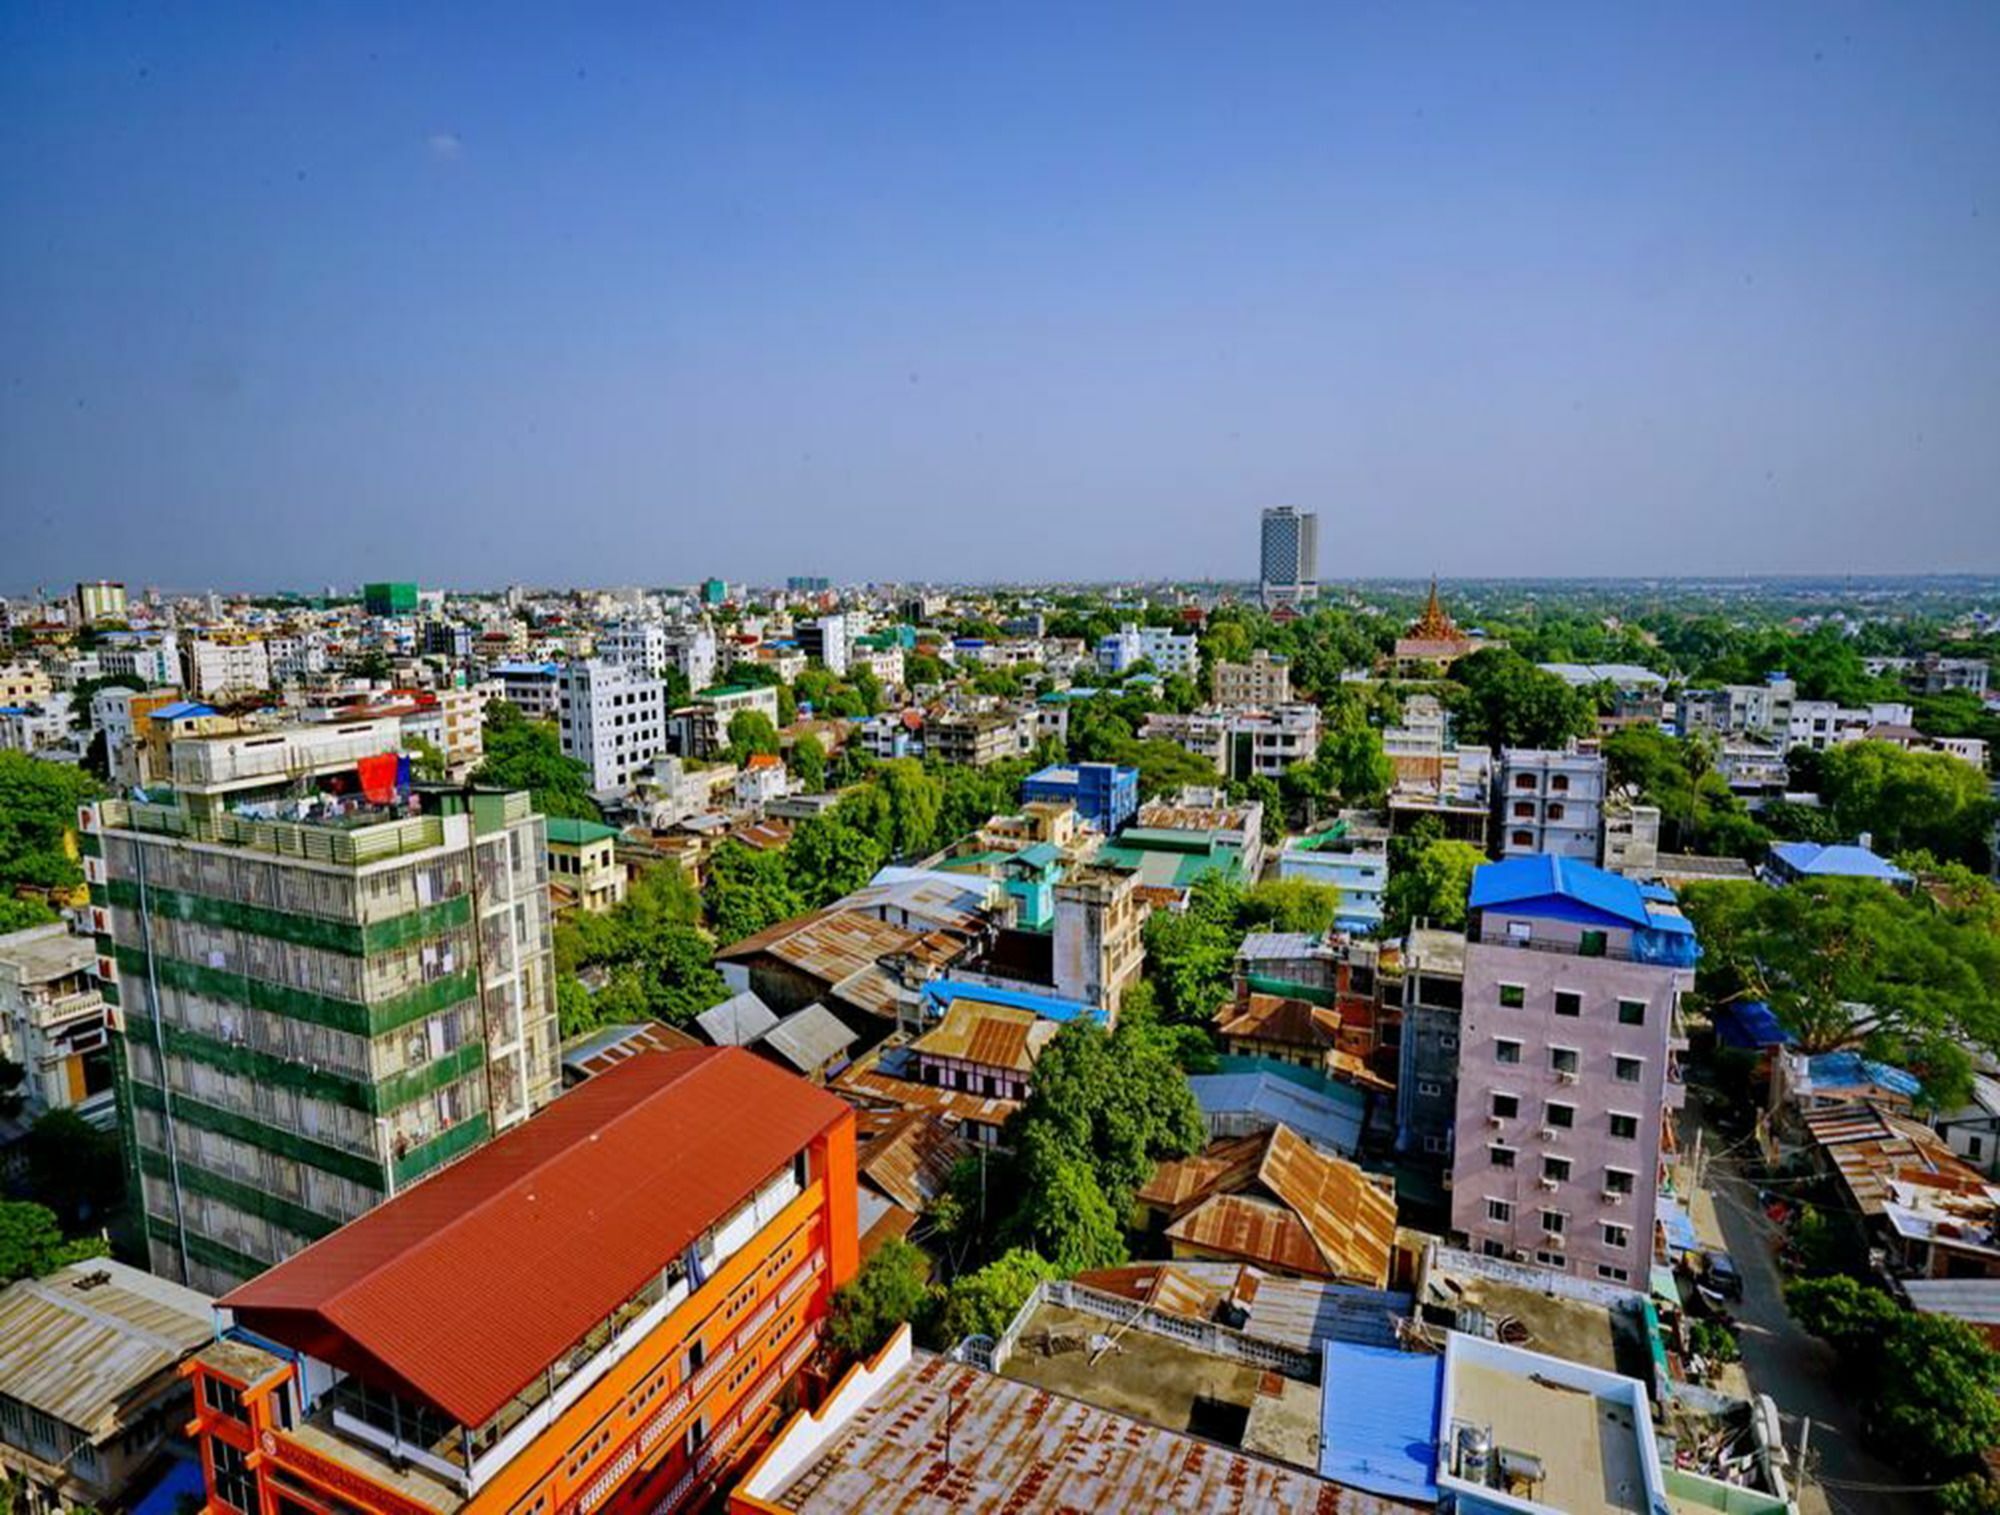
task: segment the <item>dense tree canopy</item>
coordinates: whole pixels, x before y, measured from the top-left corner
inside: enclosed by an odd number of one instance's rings
[[[56,1213],[37,1203],[0,1200],[0,1287],[21,1278],[40,1277],[71,1262],[108,1255],[108,1246],[99,1238],[65,1239]]]
[[[1872,879],[1809,879],[1777,889],[1749,881],[1689,886],[1681,896],[1703,946],[1698,985],[1714,1000],[1763,999],[1807,1052],[1854,1047],[1921,1075],[1929,1103],[1946,1107],[1969,1089],[1971,1047],[2000,1051],[2000,937]]]
[[[901,1238],[890,1238],[877,1248],[855,1276],[833,1295],[827,1338],[835,1348],[852,1356],[869,1356],[879,1350],[901,1323],[918,1321],[930,1307],[929,1261],[921,1250]]]
[[[1491,747],[1560,748],[1571,738],[1589,735],[1595,728],[1594,704],[1589,695],[1541,669],[1511,648],[1484,648],[1456,661],[1450,670],[1454,687],[1448,694],[1462,740]]]
[[[591,796],[589,770],[580,762],[563,754],[556,727],[551,723],[530,721],[516,706],[496,699],[485,706],[484,759],[472,778],[481,784],[530,792],[537,810],[548,816],[600,821],[601,813]]]
[[[1944,753],[1905,750],[1881,741],[1865,741],[1835,746],[1820,758],[1821,796],[1839,833],[1848,836],[1871,835],[1876,849],[1890,854],[1905,849],[1925,848],[1941,858],[1980,867],[1986,866],[1995,807],[1985,774],[1971,765]]]
[[[1432,837],[1394,849],[1388,882],[1384,894],[1384,936],[1399,937],[1419,923],[1448,931],[1464,927],[1473,872],[1487,860],[1482,850],[1465,842]]]
[[[678,1026],[727,996],[727,988],[713,966],[713,943],[701,926],[701,899],[675,865],[652,867],[634,879],[624,902],[606,913],[583,913],[557,927],[554,946],[559,976],[570,977],[589,967],[602,970],[605,985],[588,998],[588,1015],[573,990],[557,989],[568,1035],[595,1025],[658,1019]]]
[[[0,751],[0,885],[45,888],[74,888],[82,883],[83,875],[73,849],[78,806],[101,793],[94,780],[74,766],[42,760],[16,751]]]

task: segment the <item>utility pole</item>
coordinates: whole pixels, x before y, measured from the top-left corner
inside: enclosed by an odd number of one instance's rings
[[[1807,1455],[1812,1422],[1810,1416],[1804,1416],[1802,1420],[1797,1451],[1796,1486],[1794,1493],[1796,1503],[1802,1508],[1804,1504],[1804,1491],[1808,1476]]]

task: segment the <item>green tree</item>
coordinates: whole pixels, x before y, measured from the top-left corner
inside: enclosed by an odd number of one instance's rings
[[[1114,743],[1108,755],[1110,760],[1138,770],[1138,786],[1142,800],[1173,793],[1188,785],[1214,785],[1219,778],[1212,763],[1206,758],[1189,752],[1170,739],[1154,738]]]
[[[41,898],[22,898],[0,895],[0,935],[36,926],[54,923],[60,919],[60,915]]]
[[[828,1325],[828,1340],[837,1350],[855,1357],[873,1355],[901,1324],[921,1320],[930,1306],[929,1261],[917,1247],[899,1238],[891,1238],[878,1247],[852,1279],[835,1292]]]
[[[1465,925],[1468,898],[1474,872],[1487,861],[1483,853],[1471,844],[1439,837],[1403,851],[1402,856],[1393,859],[1384,895],[1384,936],[1399,937],[1420,921],[1440,929],[1457,930]]]
[[[942,1343],[953,1344],[973,1334],[999,1338],[1039,1283],[1059,1277],[1056,1268],[1036,1252],[1014,1247],[978,1270],[955,1279],[944,1293],[937,1331]]]
[[[120,1145],[114,1133],[97,1129],[71,1109],[52,1109],[39,1116],[22,1141],[28,1187],[34,1199],[56,1214],[61,1225],[74,1230],[88,1223],[103,1224],[103,1217],[119,1202],[124,1190],[124,1170]]]
[[[484,715],[484,760],[472,776],[476,783],[504,789],[529,791],[536,809],[546,816],[598,821],[602,816],[590,793],[588,768],[563,754],[554,723],[530,721],[517,707],[499,699],[486,704]]]
[[[1980,868],[1987,866],[1995,806],[1982,771],[1946,753],[1906,751],[1889,743],[1865,741],[1837,746],[1822,756],[1822,797],[1838,830],[1847,835],[1872,834],[1876,846],[1886,853],[1922,847],[1942,858]]]
[[[1197,881],[1190,893],[1189,907],[1181,912],[1154,911],[1142,927],[1148,975],[1157,993],[1161,1017],[1167,1024],[1206,1024],[1230,989],[1235,954],[1244,934],[1238,918],[1242,903],[1241,888],[1213,873]]]
[[[1512,648],[1484,648],[1454,662],[1450,676],[1459,689],[1451,698],[1462,738],[1497,750],[1502,747],[1559,748],[1572,737],[1586,736],[1595,729],[1595,711],[1590,696],[1539,668]]]
[[[1014,1162],[1021,1198],[1001,1228],[1001,1237],[1015,1249],[1024,1248],[1046,1255],[1065,1274],[1124,1263],[1128,1254],[1119,1214],[1094,1174],[1088,1159],[1060,1140],[1054,1128],[1040,1124],[1026,1127],[1019,1138]]]
[[[33,1202],[0,1200],[0,1287],[21,1278],[43,1276],[72,1262],[108,1255],[108,1246],[99,1238],[65,1240],[56,1214],[44,1206]]]
[[[79,806],[101,793],[90,777],[72,766],[50,762],[18,752],[0,750],[0,885],[71,889],[82,883],[82,869],[76,860],[74,834]]]
[[[797,825],[785,853],[794,890],[806,909],[817,909],[867,884],[889,860],[888,848],[870,832],[842,818],[837,807],[835,813],[808,818]]]
[[[732,715],[728,724],[728,759],[740,765],[757,755],[777,755],[782,748],[777,728],[770,718],[760,711],[745,709]]]
[[[719,941],[734,943],[808,909],[794,884],[793,863],[786,853],[759,851],[732,840],[724,842],[710,858],[703,895],[709,919]]]
[[[937,657],[927,652],[906,652],[904,660],[904,675],[906,684],[911,686],[940,685],[948,682],[949,674],[945,664]]]
[[[573,974],[558,973],[556,984],[556,998],[559,1038],[565,1042],[594,1030],[602,1024],[599,1008],[583,982]]]
[[[1854,1047],[1920,1074],[1927,1104],[1944,1108],[1970,1091],[1970,1047],[2000,1050],[2000,938],[1871,879],[1824,878],[1773,888],[1750,882],[1701,884],[1683,891],[1682,901],[1704,945],[1697,983],[1713,1002],[1747,999],[1765,1000],[1807,1053]]]
[[[815,794],[825,791],[827,775],[827,759],[824,747],[816,737],[808,733],[797,738],[792,747],[789,759],[789,768],[806,792]]]
[[[449,762],[444,752],[429,740],[415,733],[407,733],[403,740],[403,749],[411,755],[411,764],[415,777],[426,780],[442,780],[448,776]]]
[[[1337,887],[1301,879],[1269,879],[1251,886],[1242,897],[1241,918],[1252,929],[1322,935],[1334,927],[1342,897]]]

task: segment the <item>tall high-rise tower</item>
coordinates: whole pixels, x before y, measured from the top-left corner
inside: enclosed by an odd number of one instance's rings
[[[1267,607],[1311,601],[1317,594],[1317,515],[1313,512],[1299,512],[1288,506],[1266,508],[1262,513],[1260,584],[1262,601]]]

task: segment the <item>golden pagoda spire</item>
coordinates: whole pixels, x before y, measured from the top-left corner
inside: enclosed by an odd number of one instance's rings
[[[1439,597],[1437,579],[1434,573],[1431,580],[1426,604],[1421,616],[1412,628],[1412,635],[1418,638],[1436,640],[1454,639],[1458,634],[1455,624],[1444,610]]]

